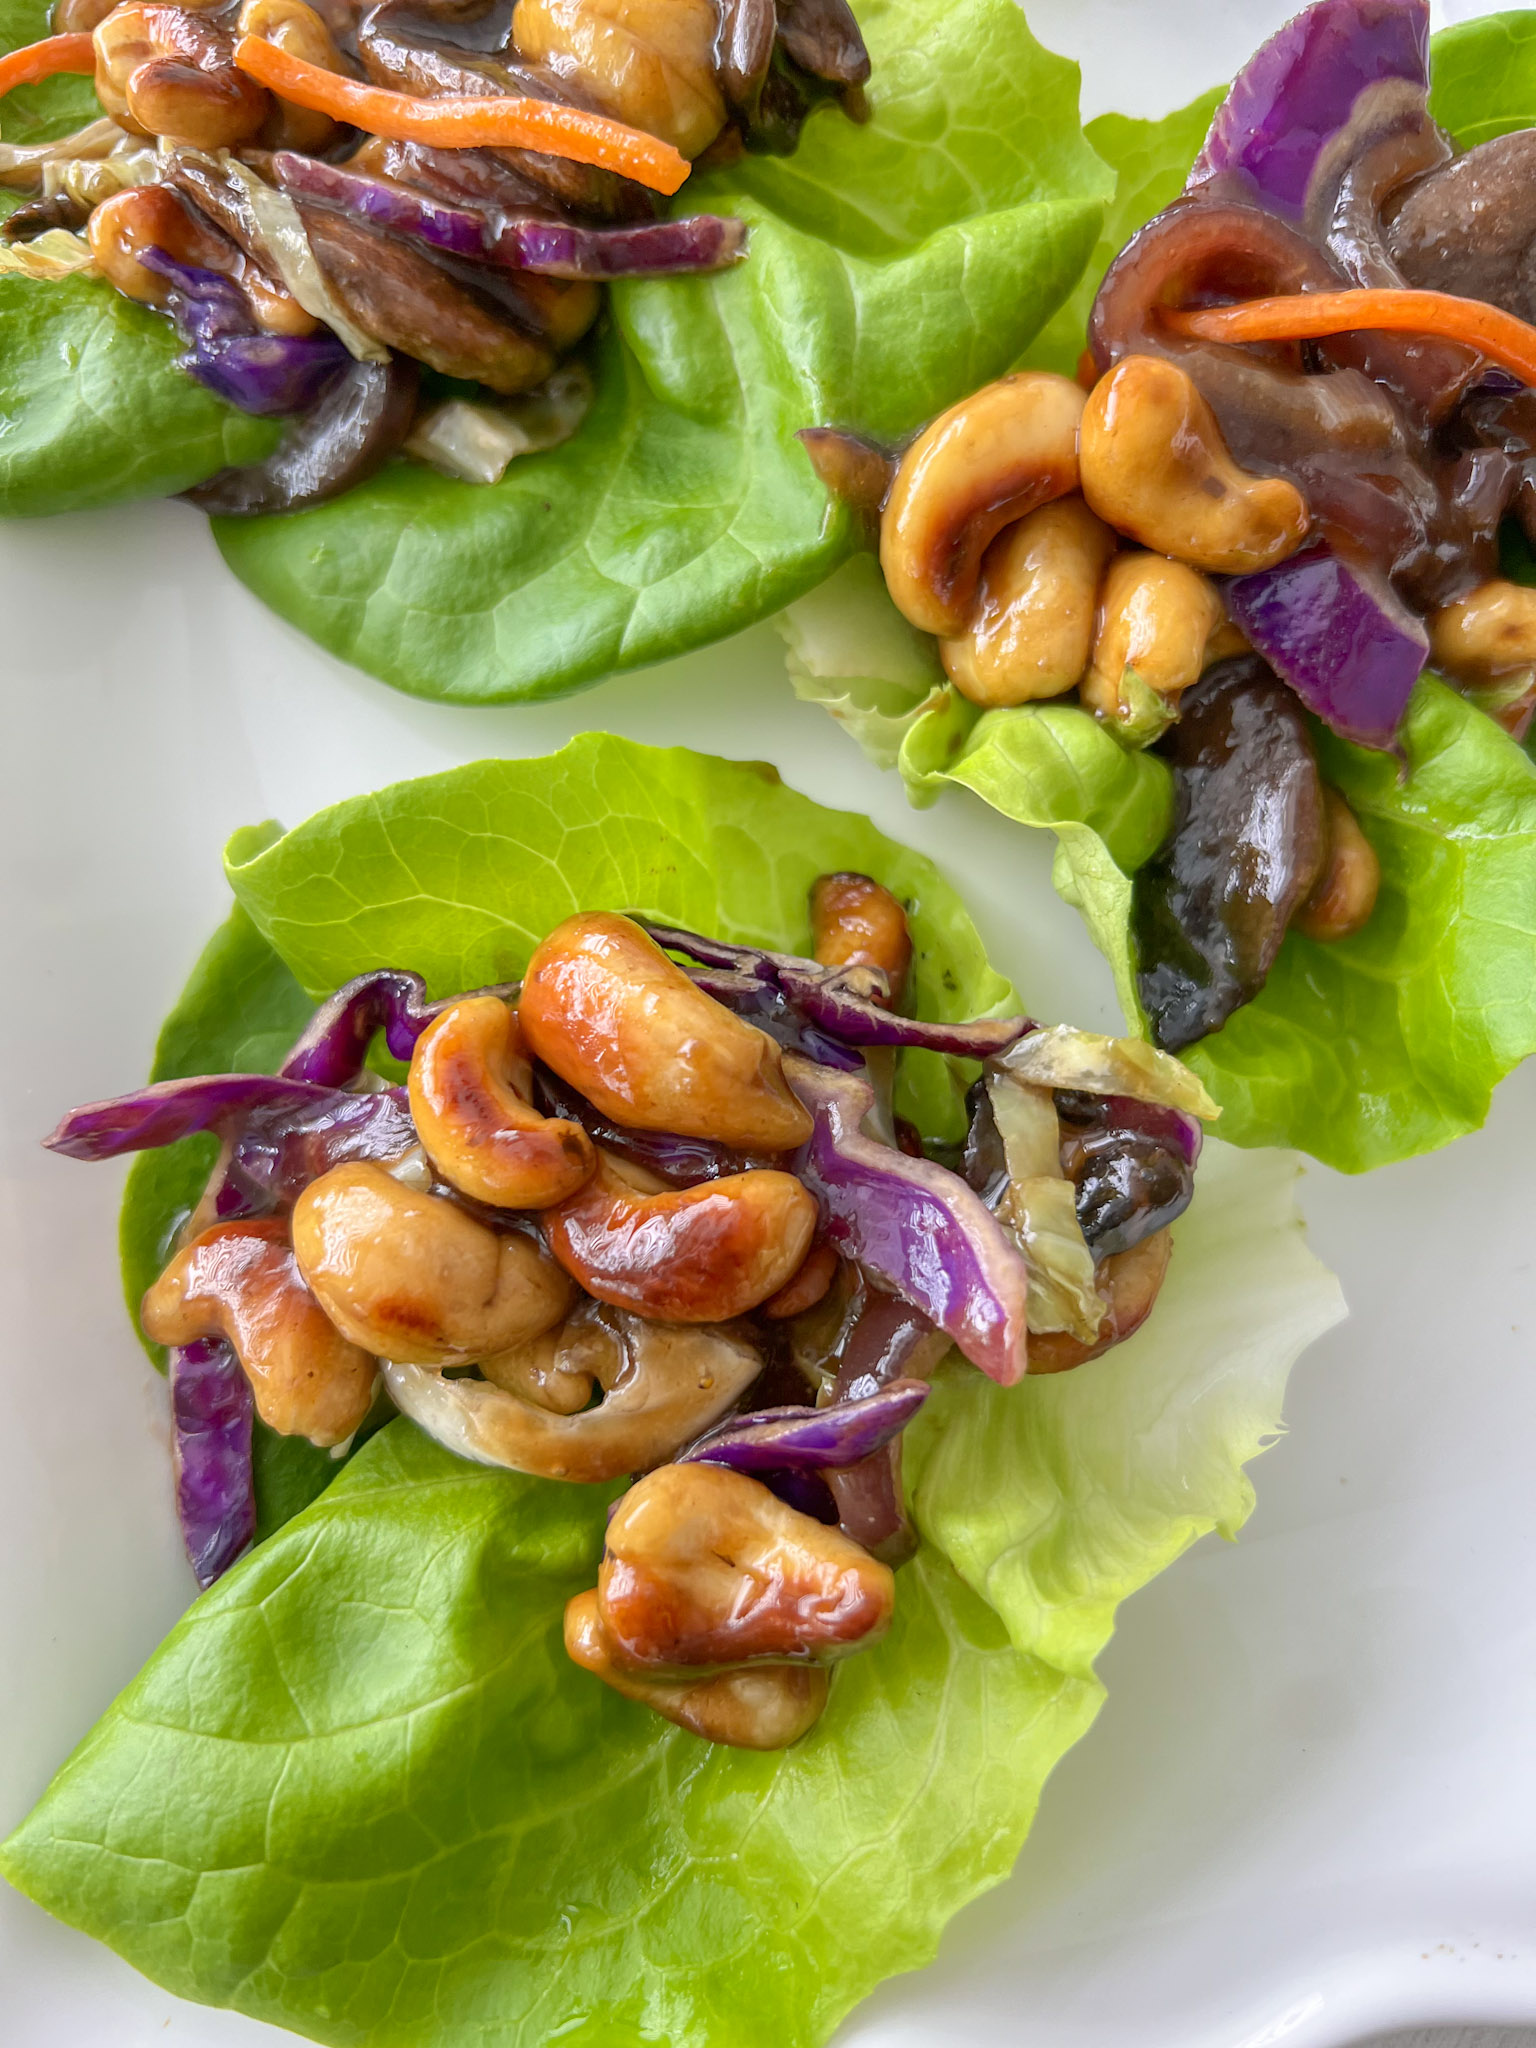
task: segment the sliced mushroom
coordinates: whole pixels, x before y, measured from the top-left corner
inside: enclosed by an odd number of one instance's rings
[[[1390,253],[1409,285],[1484,300],[1528,321],[1536,319],[1536,129],[1523,129],[1489,141],[1435,170],[1406,189],[1387,227]]]
[[[574,1414],[556,1414],[486,1381],[452,1378],[422,1367],[383,1361],[384,1379],[398,1407],[436,1440],[466,1459],[557,1479],[593,1484],[657,1466],[723,1416],[762,1370],[761,1356],[739,1333],[719,1326],[670,1326],[594,1305],[577,1310],[565,1327],[582,1347],[581,1364],[605,1390],[601,1404]]]
[[[292,422],[274,452],[261,463],[224,469],[184,495],[210,515],[251,516],[297,510],[331,499],[371,476],[404,442],[414,419],[419,376],[417,362],[399,355],[386,364],[354,361],[311,411]]]

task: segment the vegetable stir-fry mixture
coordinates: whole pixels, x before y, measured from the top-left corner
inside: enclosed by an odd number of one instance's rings
[[[717,271],[747,255],[744,222],[709,215],[657,218],[696,160],[727,164],[744,151],[791,153],[808,112],[831,99],[861,121],[870,62],[846,0],[430,0],[415,8],[401,0],[222,0],[211,6],[56,0],[53,36],[0,58],[0,94],[62,72],[90,73],[105,117],[53,143],[0,147],[0,181],[30,196],[0,224],[0,267],[43,279],[94,270],[126,297],[166,313],[187,341],[186,369],[241,411],[293,422],[270,458],[214,475],[194,495],[208,511],[247,515],[313,505],[354,486],[400,449],[466,481],[496,482],[514,456],[557,445],[577,431],[592,395],[580,364],[558,368],[597,320],[605,280]],[[422,396],[420,366],[484,392]]]
[[[251,1419],[324,1448],[347,1444],[385,1399],[460,1457],[550,1479],[600,1484],[640,1473],[611,1518],[598,1583],[566,1608],[568,1653],[611,1686],[712,1742],[769,1750],[797,1741],[824,1711],[832,1663],[879,1640],[892,1622],[895,1569],[916,1549],[903,1500],[899,1441],[950,1347],[1001,1386],[1100,1357],[1150,1314],[1169,1264],[1169,1227],[1189,1205],[1208,1098],[1185,1068],[1146,1046],[1014,1018],[951,1025],[901,1014],[912,948],[902,904],[865,874],[834,873],[811,891],[815,960],[733,945],[603,911],[569,916],[537,946],[522,984],[429,1003],[417,975],[375,971],[340,990],[316,1015],[277,1073],[194,1076],[72,1112],[48,1142],[73,1158],[107,1159],[212,1130],[223,1142],[215,1172],[140,1310],[145,1334],[171,1348],[179,1503],[190,1561],[207,1586],[246,1548],[255,1526]],[[894,1059],[907,1047],[982,1061],[964,1146],[946,1164],[893,1111]],[[409,1078],[387,1086],[364,1064],[378,1033]]]
[[[985,710],[1074,697],[1127,750],[1152,749],[1171,770],[1173,802],[1166,838],[1137,874],[1132,922],[1137,994],[1158,1045],[1181,1050],[1217,1031],[1262,989],[1290,928],[1327,945],[1363,931],[1378,902],[1381,862],[1343,793],[1324,776],[1308,715],[1354,746],[1398,754],[1408,701],[1428,665],[1518,740],[1536,709],[1536,593],[1500,570],[1509,531],[1536,542],[1536,304],[1531,291],[1533,129],[1506,134],[1459,155],[1429,113],[1428,7],[1423,0],[1318,0],[1261,49],[1221,103],[1183,192],[1129,240],[1098,288],[1076,381],[1044,370],[1014,373],[953,406],[899,453],[831,425],[801,436],[829,488],[867,514],[890,598],[913,627],[935,637],[944,672],[960,697]]]

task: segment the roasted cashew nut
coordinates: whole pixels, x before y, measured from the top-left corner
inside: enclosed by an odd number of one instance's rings
[[[1210,642],[1225,621],[1221,599],[1207,578],[1181,561],[1138,551],[1125,551],[1111,561],[1100,592],[1091,664],[1080,691],[1082,703],[1104,721],[1127,723],[1138,711],[1129,684],[1130,676],[1158,697],[1174,699],[1198,678],[1207,662]]]
[[[816,1200],[795,1176],[774,1170],[753,1170],[680,1189],[643,1194],[619,1178],[605,1160],[587,1186],[543,1219],[550,1250],[563,1268],[593,1297],[636,1314],[671,1323],[721,1323],[750,1312],[779,1291],[793,1277],[808,1252],[817,1221]]]
[[[300,1272],[327,1314],[342,1333],[377,1356],[436,1366],[471,1362],[525,1343],[557,1324],[570,1308],[576,1291],[534,1237],[516,1232],[500,1235],[447,1199],[411,1188],[376,1164],[356,1163],[335,1167],[305,1188],[292,1214],[293,1245]]]
[[[145,250],[155,247],[182,263],[228,275],[241,289],[259,326],[269,333],[311,335],[318,324],[281,285],[277,284],[168,185],[150,185],[117,191],[95,207],[85,230],[99,270],[120,293],[141,303],[163,307],[169,301],[170,281],[140,261]]]
[[[606,1392],[601,1404],[578,1413],[556,1414],[486,1381],[450,1377],[413,1365],[384,1359],[381,1370],[396,1405],[434,1439],[466,1459],[579,1484],[602,1482],[663,1463],[726,1414],[761,1371],[762,1361],[755,1349],[731,1332],[706,1327],[664,1325],[589,1306],[572,1318],[572,1325],[586,1325],[582,1361]]]
[[[505,1002],[494,996],[474,996],[453,1003],[418,1038],[410,1065],[409,1093],[412,1116],[423,1147],[444,1179],[464,1194],[494,1207],[540,1210],[566,1200],[590,1178],[597,1165],[597,1152],[585,1131],[575,1122],[544,1118],[530,1103],[532,1079],[516,1018]]]
[[[838,1530],[790,1507],[758,1480],[718,1465],[695,1462],[655,1470],[626,1493],[609,1521],[598,1585],[598,1612],[617,1665],[640,1675],[671,1677],[752,1662],[829,1663],[877,1642],[890,1625],[896,1599],[893,1572]]]
[[[376,1360],[337,1331],[300,1277],[284,1224],[273,1219],[228,1222],[207,1229],[183,1249],[146,1293],[141,1308],[142,1327],[153,1342],[178,1346],[218,1335],[230,1342],[251,1384],[258,1414],[278,1434],[304,1436],[324,1448],[350,1439],[370,1410],[376,1377]]]
[[[719,28],[718,0],[519,0],[512,22],[518,53],[527,63],[546,64],[556,73],[578,80],[615,117],[671,143],[686,157],[696,157],[720,132],[727,112],[715,72],[714,50]]]
[[[1115,547],[1115,536],[1075,492],[1038,509],[1001,532],[984,554],[974,607],[964,632],[941,643],[939,651],[947,674],[964,697],[983,706],[1005,706],[1060,696],[1079,682],[1088,664],[1100,577]]]
[[[1536,590],[1495,578],[1473,590],[1466,598],[1435,611],[1428,619],[1431,659],[1436,668],[1455,681],[1484,684],[1536,667]]]
[[[239,34],[263,40],[315,66],[337,73],[346,69],[324,18],[304,0],[244,0],[238,18]],[[262,136],[263,144],[311,153],[325,147],[338,133],[336,122],[330,117],[277,98],[274,107],[275,121]]]
[[[1082,419],[1081,474],[1083,495],[1098,517],[1147,548],[1212,573],[1238,574],[1270,567],[1297,550],[1309,527],[1308,506],[1296,488],[1283,478],[1249,475],[1232,460],[1212,409],[1184,369],[1163,358],[1135,355],[1125,358],[1097,382]]]
[[[133,132],[167,138],[209,151],[253,141],[272,104],[265,90],[233,65],[234,38],[186,7],[128,2],[109,13],[94,30],[96,92],[106,113]]]
[[[787,1748],[811,1729],[825,1707],[830,1683],[829,1673],[820,1666],[771,1665],[742,1668],[679,1683],[646,1678],[619,1669],[603,1632],[596,1590],[573,1596],[565,1611],[564,1632],[566,1649],[571,1659],[627,1698],[641,1702],[705,1741],[760,1751]]]
[[[598,911],[569,917],[539,945],[529,964],[519,1003],[519,1020],[528,1048],[614,1123],[708,1139],[746,1151],[774,1153],[796,1148],[808,1140],[812,1122],[784,1082],[780,1049],[766,1034],[743,1022],[702,991],[632,919]]]
[[[1322,785],[1326,847],[1322,869],[1314,888],[1292,920],[1293,926],[1315,941],[1329,943],[1351,935],[1366,925],[1375,907],[1381,880],[1380,860],[1341,793],[1330,785]]]
[[[965,630],[984,552],[1002,529],[1042,505],[1078,489],[1078,437],[1086,396],[1074,381],[1046,372],[1019,372],[984,387],[939,416],[905,451],[881,517],[880,558],[890,596],[904,616],[920,630],[951,638]]]
[[[811,888],[810,907],[814,958],[820,965],[837,968],[862,967],[876,969],[886,974],[891,1004],[901,1003],[912,957],[912,944],[905,909],[892,893],[867,875],[851,871],[822,874]]]

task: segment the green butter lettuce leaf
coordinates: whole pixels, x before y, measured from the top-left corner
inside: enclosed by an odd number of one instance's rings
[[[252,419],[216,398],[175,365],[182,346],[169,321],[123,298],[97,277],[80,276],[47,283],[12,275],[0,278],[0,512],[14,516],[41,515],[180,492],[224,466],[261,459],[275,444],[279,430],[273,421]],[[90,79],[65,75],[19,90],[0,101],[0,132],[7,144],[24,146],[55,139],[101,116]],[[48,8],[37,0],[0,0],[0,50],[9,50],[47,35]],[[0,212],[10,212],[20,195],[0,192]]]
[[[332,651],[405,690],[459,702],[547,697],[616,671],[658,661],[748,626],[822,579],[855,545],[848,513],[833,509],[793,434],[802,426],[838,421],[895,439],[1017,359],[1079,274],[1097,233],[1108,177],[1083,140],[1076,112],[1077,68],[1040,50],[1013,0],[868,0],[860,11],[874,63],[869,126],[823,111],[808,124],[798,154],[786,161],[758,159],[688,182],[679,207],[738,214],[752,224],[749,260],[721,277],[627,283],[613,289],[611,324],[596,348],[598,399],[579,436],[559,449],[516,462],[498,486],[468,486],[402,462],[333,504],[284,518],[216,523],[225,559],[265,601]]]
[[[769,1757],[707,1747],[611,1692],[563,1656],[561,1609],[596,1573],[609,1490],[561,1486],[463,1464],[399,1421],[372,1440],[324,1495],[205,1594],[76,1752],[0,1854],[9,1881],[176,1993],[238,2010],[324,2042],[383,2048],[538,2048],[555,2039],[602,2048],[814,2048],[882,1977],[925,1964],[951,1914],[1012,1867],[1051,1767],[1091,1723],[1103,1693],[1093,1667],[1120,1601],[1210,1529],[1233,1535],[1253,1504],[1243,1465],[1276,1433],[1289,1363],[1342,1313],[1336,1284],[1305,1249],[1294,1210],[1295,1161],[1210,1147],[1177,1241],[1163,1304],[1125,1348],[1076,1372],[1002,1389],[951,1366],[910,1437],[913,1502],[925,1542],[900,1578],[896,1622],[886,1641],[839,1668],[824,1720],[795,1749]]]
[[[1368,927],[1350,940],[1326,947],[1290,932],[1263,993],[1186,1056],[1223,1109],[1222,1137],[1242,1145],[1293,1145],[1344,1171],[1364,1171],[1450,1142],[1485,1121],[1495,1084],[1536,1049],[1536,773],[1530,756],[1459,695],[1429,676],[1420,681],[1404,730],[1408,777],[1390,759],[1354,748],[1314,725],[1323,770],[1350,800],[1383,864],[1382,898]],[[1131,944],[1132,875],[1158,846],[1171,821],[1171,778],[1155,756],[1125,751],[1075,702],[978,713],[923,664],[923,636],[910,633],[887,600],[871,556],[792,606],[782,620],[796,692],[827,707],[881,765],[897,765],[914,803],[957,781],[1012,819],[1056,832],[1055,887],[1081,914],[1113,970],[1124,1016],[1143,1031]],[[1158,123],[1103,116],[1085,131],[1119,178],[1102,239],[1079,285],[1029,355],[1039,366],[1071,371],[1102,272],[1127,237],[1180,190],[1220,94],[1212,92]],[[1536,15],[1526,12],[1471,22],[1434,38],[1432,107],[1464,146],[1536,121]],[[894,684],[882,665],[901,628],[910,637]],[[1506,565],[1522,581],[1536,575],[1528,563]]]

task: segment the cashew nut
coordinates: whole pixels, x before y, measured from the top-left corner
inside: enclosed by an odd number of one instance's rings
[[[1292,921],[1295,928],[1316,941],[1327,943],[1352,935],[1369,920],[1377,899],[1381,878],[1380,861],[1343,796],[1331,785],[1323,784],[1326,851],[1318,882]]]
[[[1010,705],[1058,696],[1078,683],[1088,663],[1100,576],[1116,545],[1113,533],[1090,511],[1081,496],[1073,494],[1043,506],[1005,530],[992,543],[983,558],[975,605],[964,633],[940,643],[940,655],[949,678],[969,701],[988,706]]]
[[[474,1361],[527,1342],[560,1321],[575,1296],[570,1283],[534,1238],[518,1233],[499,1235],[446,1198],[413,1190],[374,1163],[351,1163],[334,1168],[306,1187],[292,1214],[293,1245],[300,1272],[333,1323],[347,1336],[377,1356],[437,1366]]]
[[[798,1147],[810,1137],[811,1120],[786,1086],[778,1045],[708,996],[629,917],[599,912],[571,916],[541,943],[530,961],[519,1004],[519,1019],[528,1048],[616,1124],[706,1138],[751,1152],[779,1152]]]
[[[1099,1264],[1094,1278],[1107,1308],[1096,1339],[1091,1345],[1065,1331],[1029,1335],[1027,1370],[1030,1374],[1052,1373],[1071,1369],[1098,1357],[1133,1334],[1150,1313],[1164,1280],[1172,1246],[1169,1230],[1165,1226],[1123,1252],[1113,1254]]]
[[[1102,520],[1146,547],[1212,573],[1242,573],[1269,567],[1296,551],[1309,526],[1308,507],[1298,490],[1284,478],[1252,476],[1240,469],[1229,453],[1213,411],[1185,371],[1167,359],[1133,354],[1123,359],[1098,382],[1088,400],[1082,423],[1081,468],[1083,496]]]
[[[781,1288],[761,1305],[761,1312],[771,1321],[789,1320],[817,1306],[828,1294],[838,1269],[838,1255],[828,1242],[813,1245],[798,1269]]]
[[[676,1190],[640,1194],[603,1162],[585,1188],[543,1218],[550,1249],[563,1268],[594,1298],[656,1320],[675,1323],[719,1323],[747,1313],[779,1291],[797,1271],[808,1250],[818,1217],[815,1199],[796,1177],[779,1171],[753,1170]]]
[[[1536,590],[1495,578],[1471,592],[1466,598],[1435,611],[1428,619],[1431,662],[1452,679],[1476,683],[1493,681],[1536,666]]]
[[[346,69],[324,18],[304,0],[244,0],[238,16],[239,34],[267,41],[307,62],[335,73]],[[310,153],[326,146],[337,134],[337,125],[331,117],[277,98],[272,119],[262,137],[265,146],[287,148]]]
[[[887,976],[890,1003],[901,1003],[913,949],[905,910],[893,894],[868,876],[849,871],[821,875],[811,888],[810,905],[814,957],[819,964],[833,968],[864,967],[880,970]]]
[[[760,1751],[787,1748],[810,1730],[825,1707],[831,1677],[823,1667],[778,1665],[748,1667],[682,1683],[644,1678],[618,1668],[602,1627],[595,1590],[574,1596],[565,1608],[565,1645],[571,1659],[626,1697],[641,1702],[705,1741]]]
[[[443,1178],[464,1194],[492,1206],[519,1209],[548,1208],[574,1194],[594,1172],[598,1158],[591,1140],[578,1123],[543,1117],[530,1103],[532,1079],[516,1018],[505,1002],[494,996],[465,997],[442,1013],[417,1040],[408,1076],[411,1113],[422,1144]]]
[[[278,1434],[304,1436],[321,1448],[344,1442],[357,1430],[371,1406],[376,1376],[376,1360],[339,1333],[301,1279],[283,1222],[267,1219],[216,1224],[185,1246],[146,1293],[141,1308],[142,1327],[153,1342],[182,1346],[217,1334],[230,1342],[251,1384],[258,1414]]]
[[[886,1632],[894,1610],[894,1574],[839,1531],[788,1506],[758,1480],[722,1466],[702,1462],[660,1467],[626,1493],[609,1522],[598,1584],[598,1611],[616,1663],[632,1672],[677,1677],[696,1670],[758,1662],[827,1663],[869,1646]]]
[[[518,52],[527,63],[547,64],[556,74],[574,78],[597,96],[615,117],[673,144],[685,157],[695,157],[716,137],[725,122],[725,106],[715,74],[714,47],[720,24],[716,0],[519,0],[512,25]]]
[[[506,1352],[491,1355],[477,1362],[483,1377],[493,1385],[560,1416],[578,1413],[589,1405],[595,1385],[595,1365],[600,1364],[610,1342],[604,1330],[578,1309],[564,1324]]]
[[[576,1358],[606,1391],[600,1405],[561,1415],[486,1381],[448,1377],[417,1365],[385,1359],[380,1367],[395,1404],[424,1430],[462,1458],[576,1483],[602,1482],[661,1464],[720,1419],[739,1399],[763,1368],[758,1352],[734,1332],[701,1326],[663,1325],[588,1304],[572,1316],[569,1331],[584,1331]]]
[[[234,147],[253,140],[272,105],[265,90],[233,65],[233,37],[186,7],[128,2],[109,13],[94,30],[96,92],[106,113],[133,132],[164,137],[207,150]]]
[[[208,224],[167,185],[128,188],[113,194],[92,210],[86,232],[99,269],[122,294],[141,303],[163,307],[169,299],[170,282],[139,260],[147,248],[158,248],[182,263],[217,271],[238,283],[259,325],[272,333],[302,335],[314,333],[318,323],[292,297]]]
[[[1161,555],[1130,551],[1118,555],[1110,564],[1100,595],[1091,666],[1080,690],[1082,703],[1104,721],[1130,722],[1141,708],[1128,684],[1131,677],[1159,697],[1174,699],[1201,675],[1211,639],[1224,622],[1223,606],[1214,586],[1197,570]]]
[[[1078,437],[1086,397],[1074,381],[1046,372],[1019,372],[988,385],[943,413],[915,440],[902,459],[881,517],[880,559],[889,592],[898,609],[920,630],[951,638],[963,631],[976,589],[982,555],[1001,529],[1044,504],[1078,489]]]

